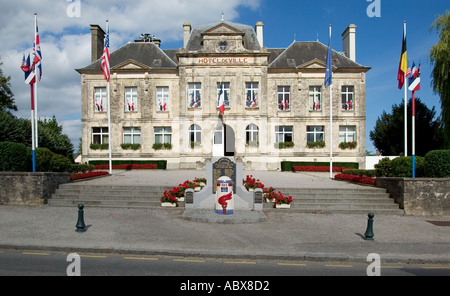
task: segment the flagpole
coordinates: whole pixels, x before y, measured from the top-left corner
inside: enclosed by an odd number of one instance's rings
[[[35,110],[34,105],[34,84],[32,84],[30,85],[31,95],[31,116],[30,121],[31,121],[32,141],[32,171],[35,172],[36,172],[36,163],[35,144],[35,127],[34,114]]]
[[[412,178],[415,178],[415,91],[412,91]]]
[[[36,83],[35,81],[34,101],[34,109],[35,117],[34,115],[35,125],[35,147],[39,147],[38,142],[38,119],[37,112],[38,92],[38,83],[39,79],[37,75],[38,75],[38,67],[34,66],[36,67],[34,68]],[[36,50],[38,45],[37,42],[37,33],[36,29],[37,27],[37,13],[34,13],[35,18],[34,27],[35,36],[34,41],[34,57],[36,61]]]
[[[333,134],[332,115],[333,110],[332,105],[332,83],[330,86],[330,176],[331,180],[333,177],[332,173],[333,161],[332,157],[333,149]],[[331,45],[332,27],[330,23],[329,32],[330,46],[329,50],[331,51]],[[332,66],[330,68],[331,74],[332,76]],[[332,65],[332,61],[331,64]]]
[[[407,85],[406,78],[407,80],[406,71],[404,74],[404,149],[405,157],[408,156],[407,139],[408,138],[407,135]],[[404,21],[404,30],[405,40],[406,38],[406,21]]]
[[[112,141],[111,118],[111,114],[110,109],[111,111],[110,98],[110,73],[109,56],[108,58],[108,69],[107,88],[107,92],[108,112],[108,137],[109,141],[108,145],[109,149],[109,173],[112,174]],[[107,39],[108,44],[105,44],[105,46],[108,46],[108,55],[109,55],[109,20],[106,20],[106,25],[107,35],[108,41]]]

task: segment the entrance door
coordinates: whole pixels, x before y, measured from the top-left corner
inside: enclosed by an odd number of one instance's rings
[[[221,124],[216,127],[216,128],[214,132],[213,141],[213,156],[217,157],[221,157],[225,155],[225,136],[224,129],[222,124]]]
[[[213,156],[221,157],[224,156],[234,156],[235,152],[235,136],[234,131],[229,125],[225,125],[220,124],[216,128],[214,132],[213,143]]]

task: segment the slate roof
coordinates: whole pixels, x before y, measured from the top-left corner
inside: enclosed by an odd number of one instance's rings
[[[127,61],[132,60],[152,69],[178,69],[178,60],[177,53],[181,50],[175,49],[169,49],[163,50],[157,45],[153,43],[136,42],[134,43],[129,43],[118,49],[110,54],[110,67],[113,68],[118,65]],[[294,42],[287,48],[269,48],[266,50],[270,53],[268,63],[270,69],[294,69],[309,62],[315,61],[321,61],[325,66],[328,46],[317,41],[310,42]],[[249,50],[261,50],[255,31],[252,26],[223,21],[195,27],[191,32],[190,38],[187,47],[187,51],[198,51],[202,49],[203,33],[223,23],[240,31],[243,33],[244,47]],[[366,71],[370,69],[351,60],[344,55],[332,49],[333,68],[350,69],[357,69],[362,71]],[[77,69],[78,72],[93,71],[100,70],[101,58],[90,65],[81,69]]]
[[[190,37],[188,43],[186,47],[188,51],[198,51],[202,49],[202,42],[203,40],[202,33],[222,24],[232,27],[244,33],[243,39],[244,43],[244,48],[251,50],[260,50],[261,48],[258,41],[256,34],[252,26],[226,21],[221,21],[219,22],[212,23],[205,25],[199,26],[192,29]]]
[[[112,68],[128,60],[132,60],[153,69],[177,69],[178,65],[169,55],[173,54],[171,50],[167,50],[168,54],[157,45],[153,43],[136,42],[134,43],[129,43],[118,49],[110,53],[110,67]],[[79,73],[87,70],[100,70],[101,62],[101,58],[88,66],[77,70]]]
[[[271,55],[269,58],[269,68],[287,69],[291,68],[294,69],[306,63],[316,60],[322,61],[325,65],[326,62],[328,46],[322,43],[317,41],[313,42],[294,42],[286,49],[283,52],[279,53],[279,49],[272,51],[270,48]],[[363,68],[368,70],[369,68],[363,66],[353,61],[344,55],[332,49],[333,68]]]

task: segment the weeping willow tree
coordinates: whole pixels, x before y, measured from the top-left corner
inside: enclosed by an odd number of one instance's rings
[[[448,9],[444,15],[440,15],[433,23],[430,29],[430,31],[436,30],[440,37],[440,41],[435,45],[431,47],[429,54],[429,61],[431,65],[434,65],[431,76],[432,76],[432,85],[434,92],[440,95],[442,114],[441,112],[441,117],[444,130],[445,144],[445,148],[450,149],[450,79],[449,81],[450,73],[450,12]]]

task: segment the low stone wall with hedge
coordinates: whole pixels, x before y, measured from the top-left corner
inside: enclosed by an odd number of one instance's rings
[[[391,198],[393,198],[408,215],[431,216],[450,216],[450,178],[412,178],[376,177],[376,187],[386,188],[389,193]]]
[[[46,202],[56,190],[60,184],[66,183],[70,182],[70,173],[64,173],[38,172],[36,173],[26,172],[0,172],[0,205],[14,205],[37,206],[48,203]]]

